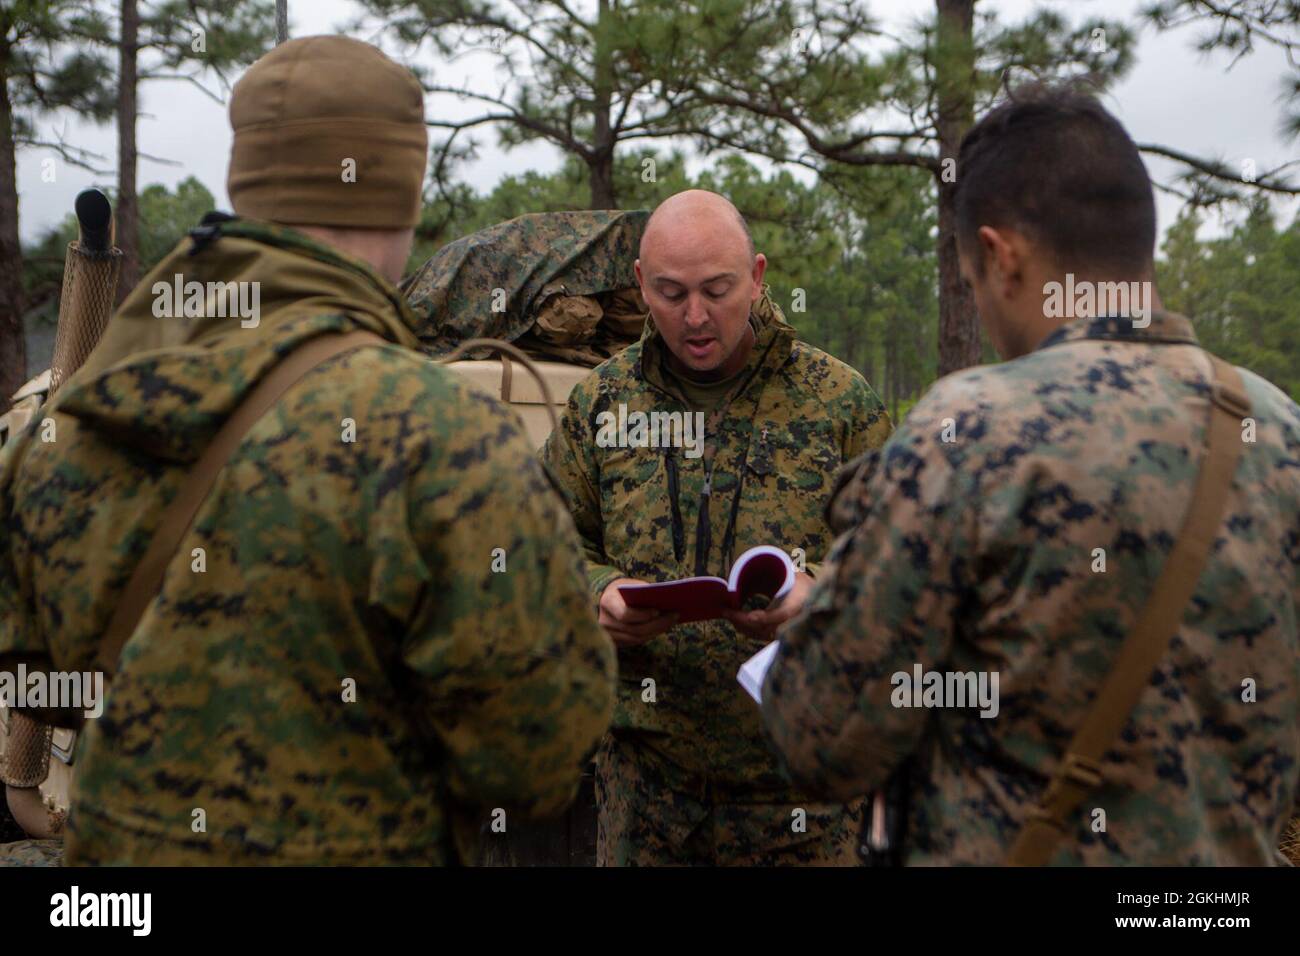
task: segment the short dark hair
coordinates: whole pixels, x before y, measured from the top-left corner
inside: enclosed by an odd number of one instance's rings
[[[1046,246],[1062,266],[1131,275],[1145,271],[1153,259],[1156,233],[1153,187],[1135,144],[1115,117],[1078,84],[1032,85],[1012,91],[1007,101],[990,111],[964,136],[959,149],[954,203],[958,242],[973,255],[983,271],[976,234],[981,226],[1019,227],[1034,241]]]

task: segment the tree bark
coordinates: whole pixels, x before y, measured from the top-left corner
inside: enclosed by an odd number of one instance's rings
[[[123,255],[116,301],[121,302],[139,281],[138,216],[136,185],[138,155],[136,137],[138,75],[137,70],[139,19],[137,0],[121,0],[121,25],[119,55],[119,83],[117,103],[118,149],[118,193],[115,213],[116,242]]]
[[[942,376],[981,362],[979,322],[973,298],[960,276],[956,242],[954,196],[956,186],[955,177],[951,172],[945,176],[945,167],[954,170],[961,138],[973,124],[973,90],[975,79],[975,52],[973,38],[973,10],[975,0],[936,0],[938,15],[935,67],[940,168],[936,176],[938,196],[938,225],[937,252],[939,279],[938,375]]]
[[[612,150],[587,162],[590,178],[591,210],[618,209],[613,177],[613,159]]]
[[[23,318],[24,299],[22,281],[23,268],[18,219],[18,198],[16,178],[16,153],[14,137],[12,107],[9,98],[8,78],[2,65],[9,61],[9,51],[3,48],[0,52],[0,170],[0,414],[9,408],[12,394],[26,381],[26,347]]]
[[[614,178],[614,150],[615,142],[611,128],[610,117],[613,93],[612,57],[608,39],[610,0],[600,0],[595,35],[593,89],[593,146],[586,160],[590,177],[591,209],[618,209]]]

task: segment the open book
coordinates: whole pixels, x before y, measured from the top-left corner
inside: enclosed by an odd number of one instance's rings
[[[709,576],[688,578],[675,581],[637,585],[620,585],[619,592],[629,607],[678,612],[680,623],[719,618],[726,609],[738,610],[752,598],[766,598],[768,605],[777,603],[787,595],[794,586],[795,570],[790,557],[780,549],[767,544],[746,550],[733,565],[729,580]]]

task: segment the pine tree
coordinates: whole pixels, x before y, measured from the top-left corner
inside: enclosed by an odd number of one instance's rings
[[[87,167],[99,158],[55,135],[43,136],[37,130],[39,120],[49,120],[59,113],[71,112],[96,121],[106,121],[112,114],[111,93],[105,89],[101,78],[110,68],[92,38],[106,35],[107,24],[97,12],[76,0],[0,0],[0,123],[0,413],[9,407],[11,396],[27,378],[24,330],[23,261],[19,235],[19,202],[16,172],[16,150],[34,148],[49,152],[42,164],[42,175],[47,182],[57,175],[60,162]]]
[[[140,157],[153,158],[139,152],[136,135],[140,86],[145,81],[166,80],[189,82],[219,103],[230,86],[228,74],[237,67],[248,64],[273,46],[275,35],[274,8],[254,0],[116,0],[118,31],[112,39],[118,56],[116,115],[118,128],[118,185],[115,210],[118,244],[124,254],[118,294],[122,299],[140,279],[137,168]],[[209,87],[214,79],[219,93]]]

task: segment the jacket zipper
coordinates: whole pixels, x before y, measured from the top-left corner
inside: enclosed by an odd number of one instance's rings
[[[669,498],[671,503],[671,525],[674,556],[679,565],[683,559],[684,551],[684,527],[679,502],[679,487],[677,462],[670,448],[665,448],[665,466],[667,477]]]

